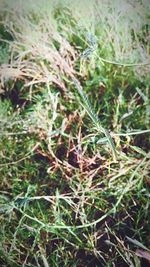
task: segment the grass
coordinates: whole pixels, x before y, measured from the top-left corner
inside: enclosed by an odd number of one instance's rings
[[[0,125],[0,214],[1,221],[0,240],[0,260],[1,266],[23,267],[41,266],[45,267],[52,266],[80,267],[84,266],[131,267],[141,267],[148,266],[150,262],[149,205],[150,187],[149,174],[150,155],[149,150],[149,116],[150,112],[149,97],[149,87],[150,83],[149,74],[150,66],[149,43],[149,6],[147,1],[90,1],[74,2],[70,0],[62,1],[7,1],[0,2],[1,13],[0,18]]]

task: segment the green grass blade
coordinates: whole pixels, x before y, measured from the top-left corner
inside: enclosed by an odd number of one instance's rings
[[[73,78],[73,81],[77,89],[79,94],[82,99],[82,103],[87,113],[91,119],[93,123],[96,127],[98,131],[103,133],[106,137],[111,148],[113,156],[113,158],[116,162],[117,156],[117,155],[114,143],[112,138],[108,130],[101,126],[100,122],[98,117],[94,111],[92,106],[84,92],[82,88],[77,79]]]

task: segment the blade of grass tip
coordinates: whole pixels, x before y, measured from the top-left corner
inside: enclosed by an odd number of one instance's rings
[[[117,159],[117,155],[114,143],[112,138],[108,130],[102,127],[99,120],[98,116],[95,113],[89,100],[85,94],[79,82],[76,78],[72,78],[74,83],[83,102],[83,106],[91,119],[95,125],[98,130],[98,131],[103,132],[106,137],[111,148],[113,156],[114,161],[118,160]]]
[[[149,252],[150,252],[150,250],[140,242],[138,240],[130,238],[131,237],[126,236],[127,240],[137,246]]]
[[[131,132],[121,133],[113,133],[113,136],[130,136],[134,135],[132,136],[137,135],[148,133],[150,133],[150,129],[146,129],[148,130],[138,130],[140,131],[136,130]]]

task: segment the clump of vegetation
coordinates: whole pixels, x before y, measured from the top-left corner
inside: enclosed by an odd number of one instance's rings
[[[0,3],[1,12],[0,19],[0,65],[0,138],[0,214],[1,218],[0,243],[0,260],[1,266],[31,266],[64,266],[68,267],[91,266],[124,266],[145,267],[150,263],[149,230],[149,191],[150,181],[148,176],[150,163],[149,144],[149,117],[150,113],[149,94],[150,81],[149,77],[150,65],[149,42],[149,6],[147,1],[75,1],[68,0],[60,1],[11,1],[7,0]]]

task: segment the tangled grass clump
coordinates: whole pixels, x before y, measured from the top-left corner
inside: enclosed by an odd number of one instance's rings
[[[0,4],[1,11],[0,36],[0,97],[0,214],[1,218],[0,243],[0,266],[31,266],[71,266],[117,266],[130,266],[141,267],[148,266],[150,261],[149,232],[149,166],[150,162],[149,145],[149,109],[149,88],[150,82],[149,75],[150,65],[149,42],[149,6],[146,1],[79,1],[66,0],[62,1],[8,1],[2,0]]]

